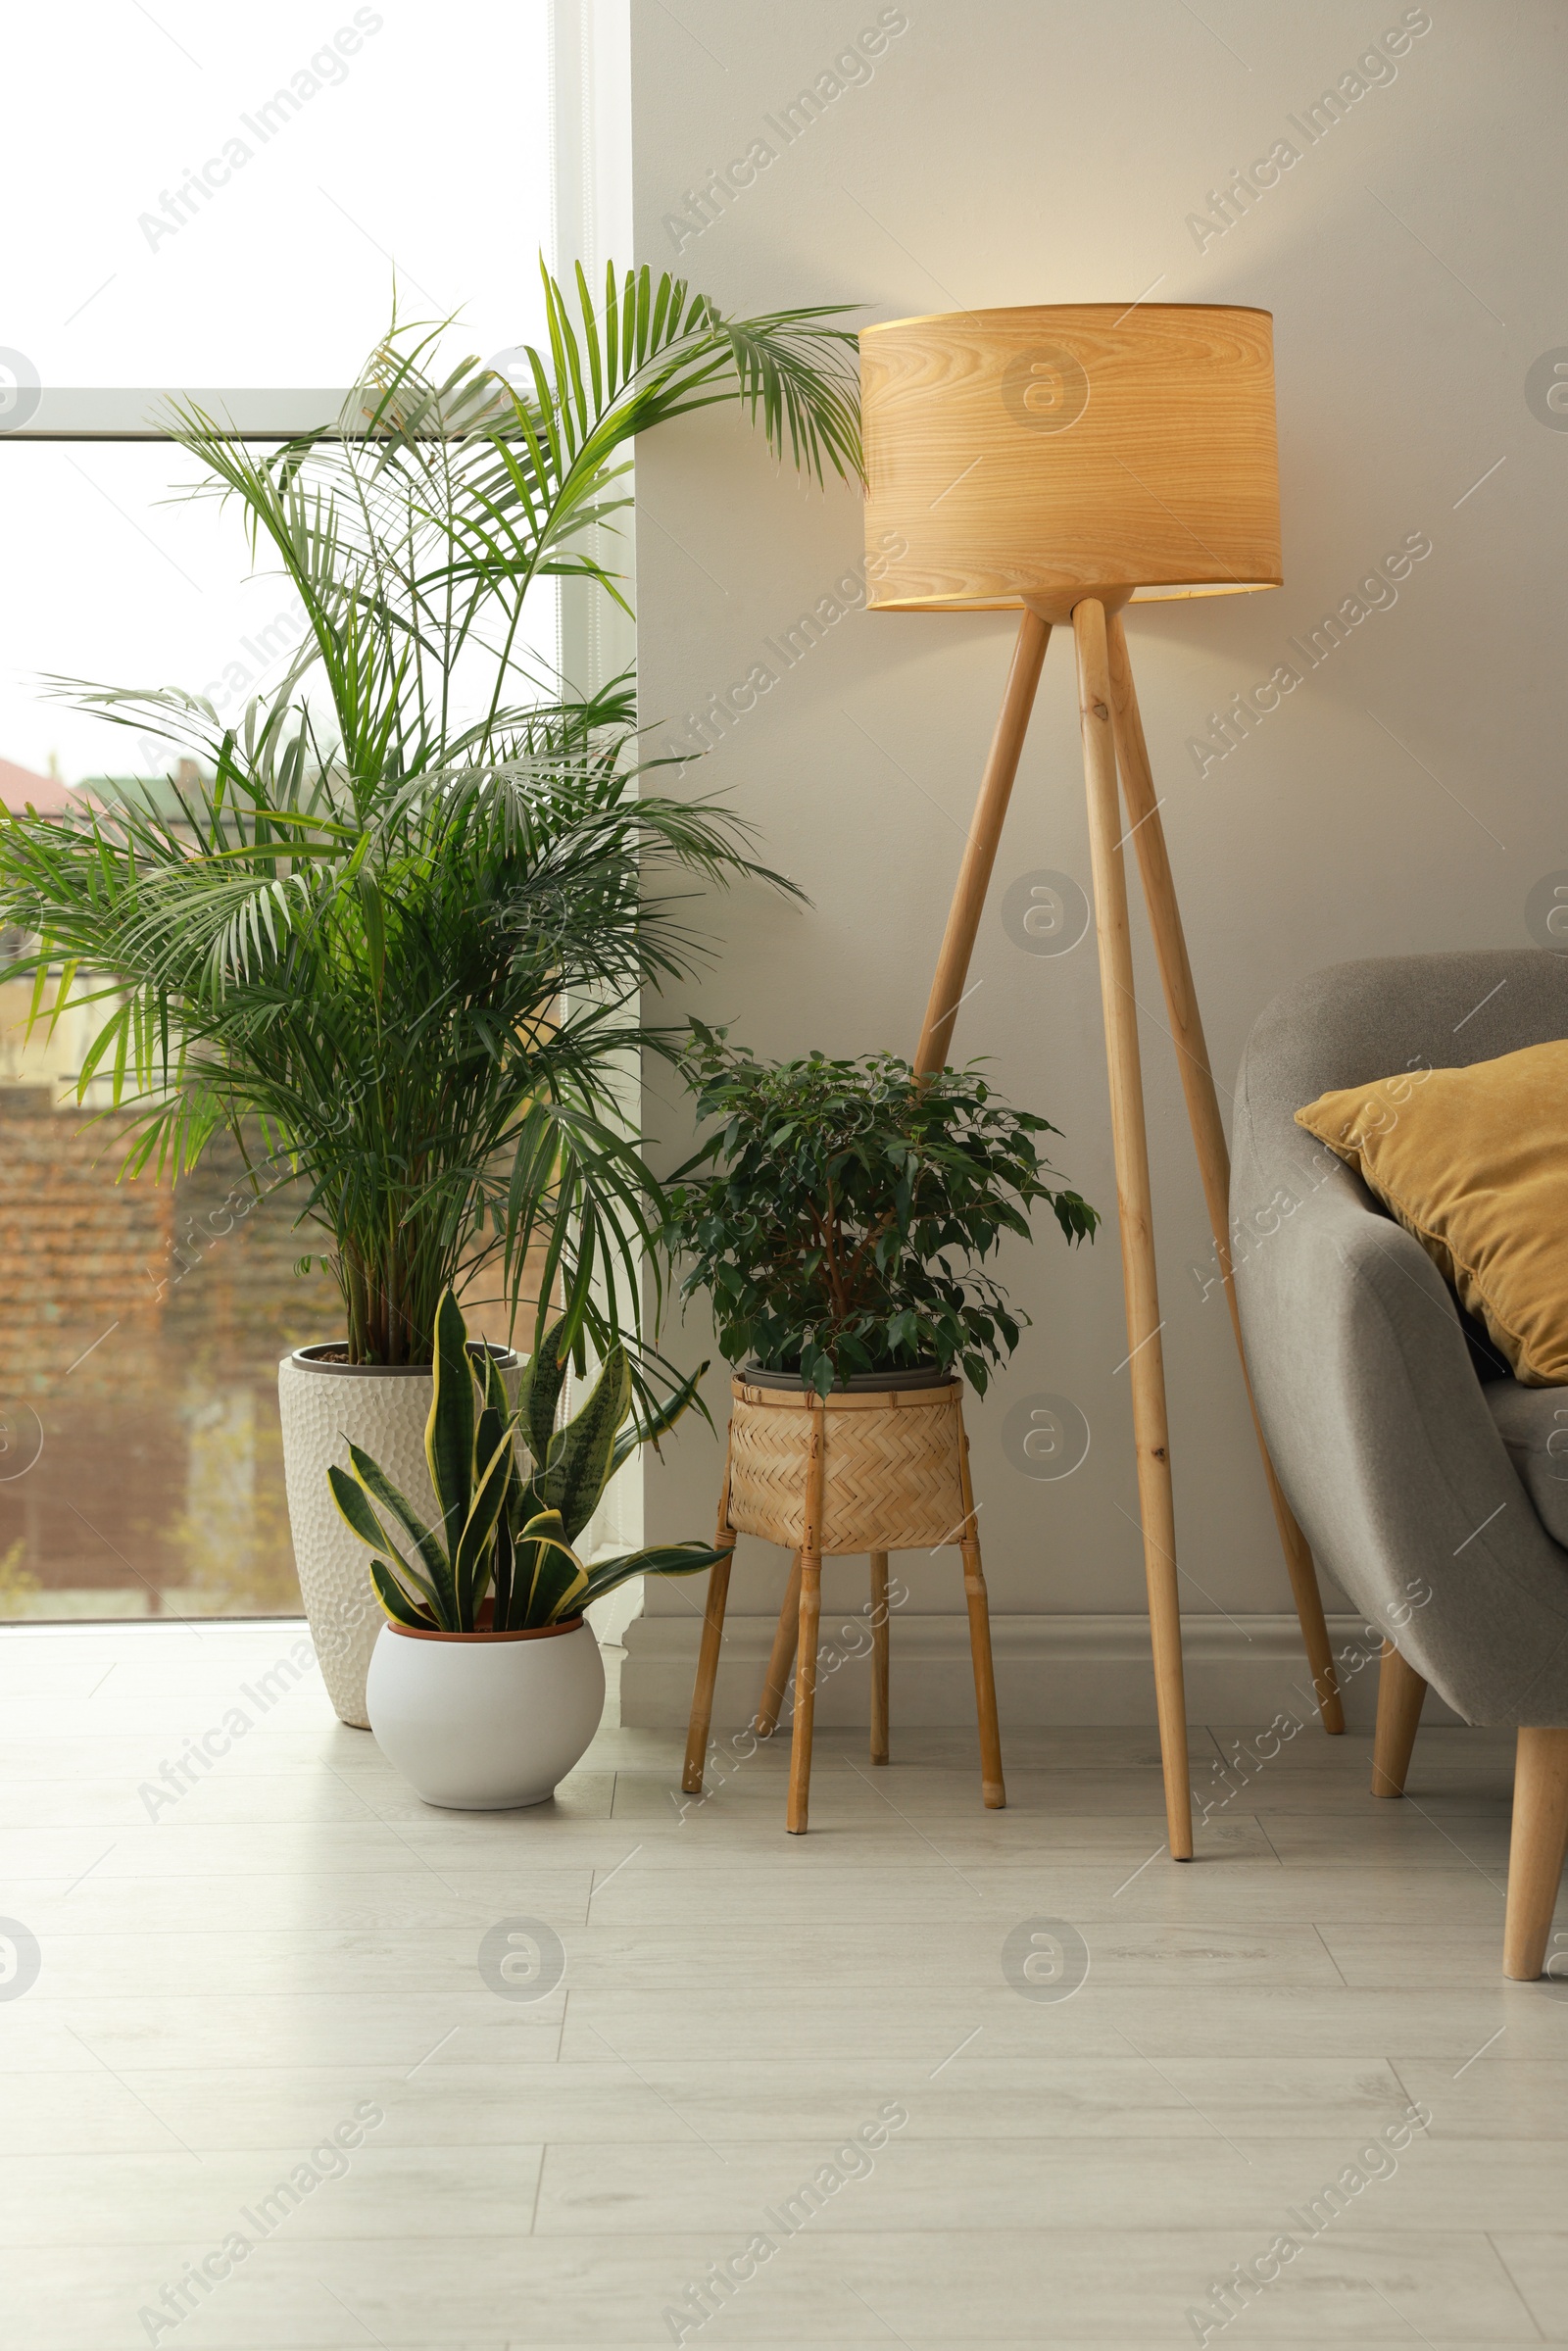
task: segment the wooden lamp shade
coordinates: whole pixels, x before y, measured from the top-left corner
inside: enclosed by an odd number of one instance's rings
[[[871,609],[912,611],[1031,609],[1048,620],[1066,620],[1074,603],[1091,594],[1105,605],[1250,591],[1282,584],[1271,314],[1230,306],[1085,304],[1029,306],[901,319],[863,329],[860,339]]]

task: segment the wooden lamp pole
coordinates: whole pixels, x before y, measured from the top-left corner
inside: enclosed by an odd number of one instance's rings
[[[1047,306],[891,322],[861,335],[874,610],[1022,609],[1018,637],[952,903],[915,1059],[921,1075],[945,1065],[1053,623],[1073,627],[1108,1072],[1140,1504],[1171,1855],[1190,1859],[1193,1848],[1172,1484],[1124,850],[1134,841],[1218,1261],[1239,1351],[1241,1340],[1229,1243],[1229,1159],[1137,702],[1120,611],[1136,592],[1182,596],[1278,584],[1278,520],[1273,469],[1272,357],[1268,314],[1190,306]],[[1254,1406],[1252,1418],[1325,1731],[1343,1732],[1344,1718],[1312,1558],[1270,1463]]]

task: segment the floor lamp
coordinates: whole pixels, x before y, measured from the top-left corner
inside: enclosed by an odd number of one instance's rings
[[[1229,1163],[1120,617],[1127,604],[1249,591],[1281,584],[1271,316],[1254,308],[1090,304],[1011,308],[892,320],[860,334],[871,610],[903,612],[1019,610],[1019,633],[940,954],[916,1058],[922,1073],[944,1065],[1052,626],[1071,624],[1074,638],[1107,1060],[1142,1527],[1171,1853],[1182,1860],[1193,1854],[1174,1518],[1142,1082],[1123,848],[1135,846],[1220,1270],[1240,1349],[1229,1242]],[[1276,1479],[1253,1409],[1253,1422],[1325,1730],[1345,1728],[1312,1556]]]

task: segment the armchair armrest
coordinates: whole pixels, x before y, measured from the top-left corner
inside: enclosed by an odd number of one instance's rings
[[[1243,1070],[1232,1198],[1238,1305],[1259,1415],[1283,1486],[1318,1558],[1422,1676],[1468,1721],[1493,1724],[1568,1723],[1568,1554],[1545,1535],[1497,1434],[1470,1362],[1454,1300],[1422,1247],[1377,1207],[1360,1179],[1269,1104],[1253,1117]]]

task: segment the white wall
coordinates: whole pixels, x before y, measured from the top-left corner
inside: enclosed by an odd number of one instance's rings
[[[1251,1020],[1274,993],[1319,965],[1370,954],[1524,942],[1531,886],[1568,861],[1562,788],[1561,536],[1568,441],[1527,406],[1526,371],[1568,337],[1560,140],[1568,19],[1554,0],[1431,0],[1430,25],[1316,145],[1290,122],[1412,12],[1392,0],[1182,1],[907,0],[906,31],[790,145],[764,126],[879,15],[871,0],[632,2],[638,258],[672,263],[686,192],[763,135],[780,153],[678,257],[696,282],[741,310],[831,299],[857,305],[852,322],[974,305],[1136,298],[1262,304],[1275,313],[1286,585],[1280,593],[1137,611],[1128,627],[1217,1075],[1231,1076]],[[760,825],[767,856],[810,891],[808,912],[748,890],[713,906],[718,955],[694,1004],[767,1053],[912,1047],[1014,626],[1009,617],[850,613],[693,773]],[[1035,1249],[1011,1248],[1004,1273],[1035,1321],[1011,1369],[970,1416],[1004,1709],[1013,1719],[1144,1714],[1143,1593],[1115,1229],[1074,1255],[1043,1218]],[[1210,1246],[1151,953],[1140,929],[1145,1055],[1193,1713],[1277,1704],[1297,1652],[1278,1621],[1289,1603],[1221,1299],[1189,1276]],[[762,645],[861,561],[858,498],[806,492],[734,421],[700,416],[638,453],[641,672],[646,715],[674,718],[746,674]],[[1000,907],[1009,882],[1036,867],[1090,879],[1068,648],[1054,643],[955,1047],[1065,1130],[1058,1162],[1102,1209],[1114,1200],[1094,941],[1046,958],[1011,943]],[[1413,532],[1432,552],[1250,740],[1200,777],[1187,742]],[[903,1562],[913,1596],[894,1628],[896,1718],[965,1719],[956,1554]],[[694,1591],[654,1585],[627,1669],[628,1721],[681,1713],[695,1645]],[[1002,1445],[1008,1408],[1040,1391],[1074,1398],[1093,1430],[1085,1465],[1056,1484],[1022,1476]],[[649,1536],[707,1531],[720,1476],[718,1444],[690,1427],[648,1482]],[[744,1543],[719,1721],[743,1719],[784,1562]],[[1224,234],[1189,225],[1229,172],[1287,139],[1305,152]],[[665,1075],[650,1073],[646,1117],[674,1150],[691,1131]],[[825,1712],[859,1719],[864,1687],[849,1669],[826,1691]],[[856,1562],[828,1567],[828,1593],[863,1597]],[[673,1344],[692,1359],[708,1336],[694,1314]]]

